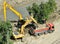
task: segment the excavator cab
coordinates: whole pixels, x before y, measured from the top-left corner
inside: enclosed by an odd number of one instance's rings
[[[17,25],[18,28],[22,28],[21,27],[25,22],[25,20],[18,20]]]

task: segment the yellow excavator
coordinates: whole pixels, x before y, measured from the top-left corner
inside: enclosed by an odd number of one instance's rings
[[[13,32],[13,36],[15,39],[24,37],[24,30],[27,25],[30,24],[32,21],[37,24],[37,21],[31,16],[30,17],[26,17],[26,19],[25,22],[21,25],[21,27],[18,29],[19,31],[17,33],[16,32]],[[6,1],[4,1],[4,19],[6,23],[6,8],[8,7],[13,12],[19,17],[19,21],[24,21],[23,17],[22,17],[22,14],[15,10],[10,4],[8,4]],[[22,23],[22,22],[21,23]],[[15,34],[16,33],[16,34]]]

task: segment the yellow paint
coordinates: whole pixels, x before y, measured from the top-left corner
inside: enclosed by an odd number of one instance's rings
[[[23,19],[21,14],[17,11],[10,5],[5,2],[7,1],[4,1],[4,19],[6,22],[6,7],[7,7],[17,15],[20,19],[21,21]]]
[[[15,39],[18,38],[25,36],[24,35],[24,30],[25,26],[26,26],[33,21],[34,22],[37,24],[37,22],[31,15],[29,19],[28,18],[25,20],[25,24],[21,26],[21,33],[20,33],[17,35],[16,36],[13,32],[13,35]],[[22,15],[17,11],[10,5],[8,3],[7,4],[5,0],[4,3],[4,19],[6,22],[6,7],[7,7],[17,15],[20,19],[21,20],[23,20]],[[20,27],[19,30],[20,32]]]
[[[4,1],[4,19],[6,22],[6,1]]]

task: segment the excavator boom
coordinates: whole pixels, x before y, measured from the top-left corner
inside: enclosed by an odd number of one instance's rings
[[[4,19],[6,22],[6,0],[4,3]]]
[[[23,19],[21,14],[17,11],[10,5],[7,3],[6,2],[5,0],[4,5],[4,18],[6,22],[6,7],[7,7],[15,13],[19,18],[21,21]]]
[[[22,33],[20,33],[17,35],[16,36],[13,32],[14,39],[15,38],[23,37],[24,35],[24,30],[27,25],[33,21],[34,22],[37,24],[37,22],[32,16],[28,16],[31,18],[29,20],[28,17],[25,21],[25,22],[21,27],[20,29],[19,27],[19,32],[20,32]],[[4,5],[4,19],[6,22],[6,9],[7,7],[19,17],[19,20],[23,20],[22,15],[23,14],[21,14],[17,11],[10,5],[8,3],[7,4],[5,0]],[[20,31],[20,30],[21,30],[22,31]]]

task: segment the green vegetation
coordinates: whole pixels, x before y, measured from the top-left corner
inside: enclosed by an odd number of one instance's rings
[[[38,22],[39,23],[45,23],[42,21],[46,21],[48,18],[50,14],[51,16],[51,12],[52,14],[56,9],[57,8],[56,5],[55,0],[49,0],[48,2],[44,3],[40,2],[42,3],[39,5],[35,3],[34,2],[31,8],[30,5],[27,9],[29,12],[29,14],[33,13],[34,17]]]
[[[7,22],[0,21],[0,44],[12,44],[10,38],[12,34],[12,27],[10,23],[10,22],[7,21]]]

